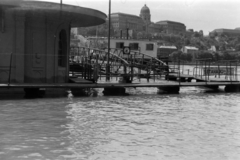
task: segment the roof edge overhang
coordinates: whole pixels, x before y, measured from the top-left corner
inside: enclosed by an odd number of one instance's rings
[[[9,6],[15,10],[18,11],[30,11],[35,13],[34,15],[42,14],[44,13],[50,18],[55,18],[53,19],[59,18],[59,15],[61,15],[63,20],[67,21],[67,20],[71,21],[71,26],[74,27],[83,27],[94,26],[102,24],[106,22],[106,18],[107,18],[106,14],[97,10],[93,9],[87,8],[71,5],[56,3],[51,2],[35,1],[12,0],[0,0],[0,5],[3,6]],[[15,3],[12,2],[14,1]]]

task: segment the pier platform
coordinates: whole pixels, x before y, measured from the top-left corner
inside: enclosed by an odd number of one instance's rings
[[[235,85],[239,85],[240,87],[240,83],[239,81],[231,82],[190,82],[179,83],[181,82],[163,81],[165,82],[155,83],[90,83],[82,84],[84,83],[79,84],[75,83],[64,83],[44,84],[38,83],[40,84],[35,83],[35,84],[28,83],[20,84],[22,83],[0,84],[0,88],[97,88],[116,87],[170,87],[175,86],[184,87],[188,87],[207,86],[218,86]]]
[[[192,79],[195,79],[195,77],[191,75],[183,74],[175,73],[171,73],[167,75],[166,74],[166,78],[167,80],[176,81],[177,81],[179,78],[181,82],[191,82]]]

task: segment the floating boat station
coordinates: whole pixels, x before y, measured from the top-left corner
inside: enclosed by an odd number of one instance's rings
[[[216,90],[220,86],[224,86],[226,92],[238,92],[240,88],[240,83],[238,79],[238,62],[232,61],[226,61],[212,64],[210,59],[200,59],[189,69],[184,69],[185,65],[180,61],[170,64],[165,60],[156,58],[156,44],[152,41],[117,39],[111,39],[110,46],[106,49],[101,49],[78,47],[70,47],[70,32],[72,27],[86,27],[99,25],[105,23],[107,16],[103,13],[97,10],[64,4],[36,1],[19,1],[15,0],[7,1],[4,0],[0,2],[0,34],[1,38],[0,55],[0,93],[21,91],[28,96],[37,96],[47,94],[47,92],[56,92],[70,90],[74,93],[93,88],[104,88],[103,95],[120,95],[125,94],[125,87],[157,87],[158,89],[168,93],[178,93],[181,87],[189,87],[193,86],[210,88]]]

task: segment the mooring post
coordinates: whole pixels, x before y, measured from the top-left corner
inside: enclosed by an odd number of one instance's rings
[[[228,75],[227,69],[228,67],[227,66],[228,64],[226,60],[226,74],[225,79],[227,79]]]
[[[232,72],[231,67],[231,60],[230,63],[230,80],[232,84],[232,73],[231,70]]]
[[[84,77],[84,57],[81,57],[81,73],[83,79]]]
[[[9,87],[11,80],[11,75],[12,61],[12,55],[14,54],[11,53],[10,60],[9,71],[8,84]]]
[[[96,55],[96,63],[94,65],[94,71],[93,76],[94,82],[97,82],[99,75],[98,77],[99,73],[98,62],[98,55]]]
[[[207,85],[207,77],[208,71],[206,63],[206,59],[204,62],[205,68],[205,82]]]
[[[179,87],[181,83],[180,72],[180,56],[178,59],[178,75]]]
[[[209,80],[211,69],[210,68],[210,64],[211,62],[209,58],[208,65],[208,71],[209,69],[208,76],[208,80]]]
[[[133,81],[133,58],[131,54],[131,81]]]
[[[235,76],[235,79],[237,82],[238,78],[237,70],[238,66],[238,62],[236,61]]]

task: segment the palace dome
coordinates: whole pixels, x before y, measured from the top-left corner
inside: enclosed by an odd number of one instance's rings
[[[146,5],[146,3],[142,8],[140,13],[143,14],[150,14],[150,10]]]

